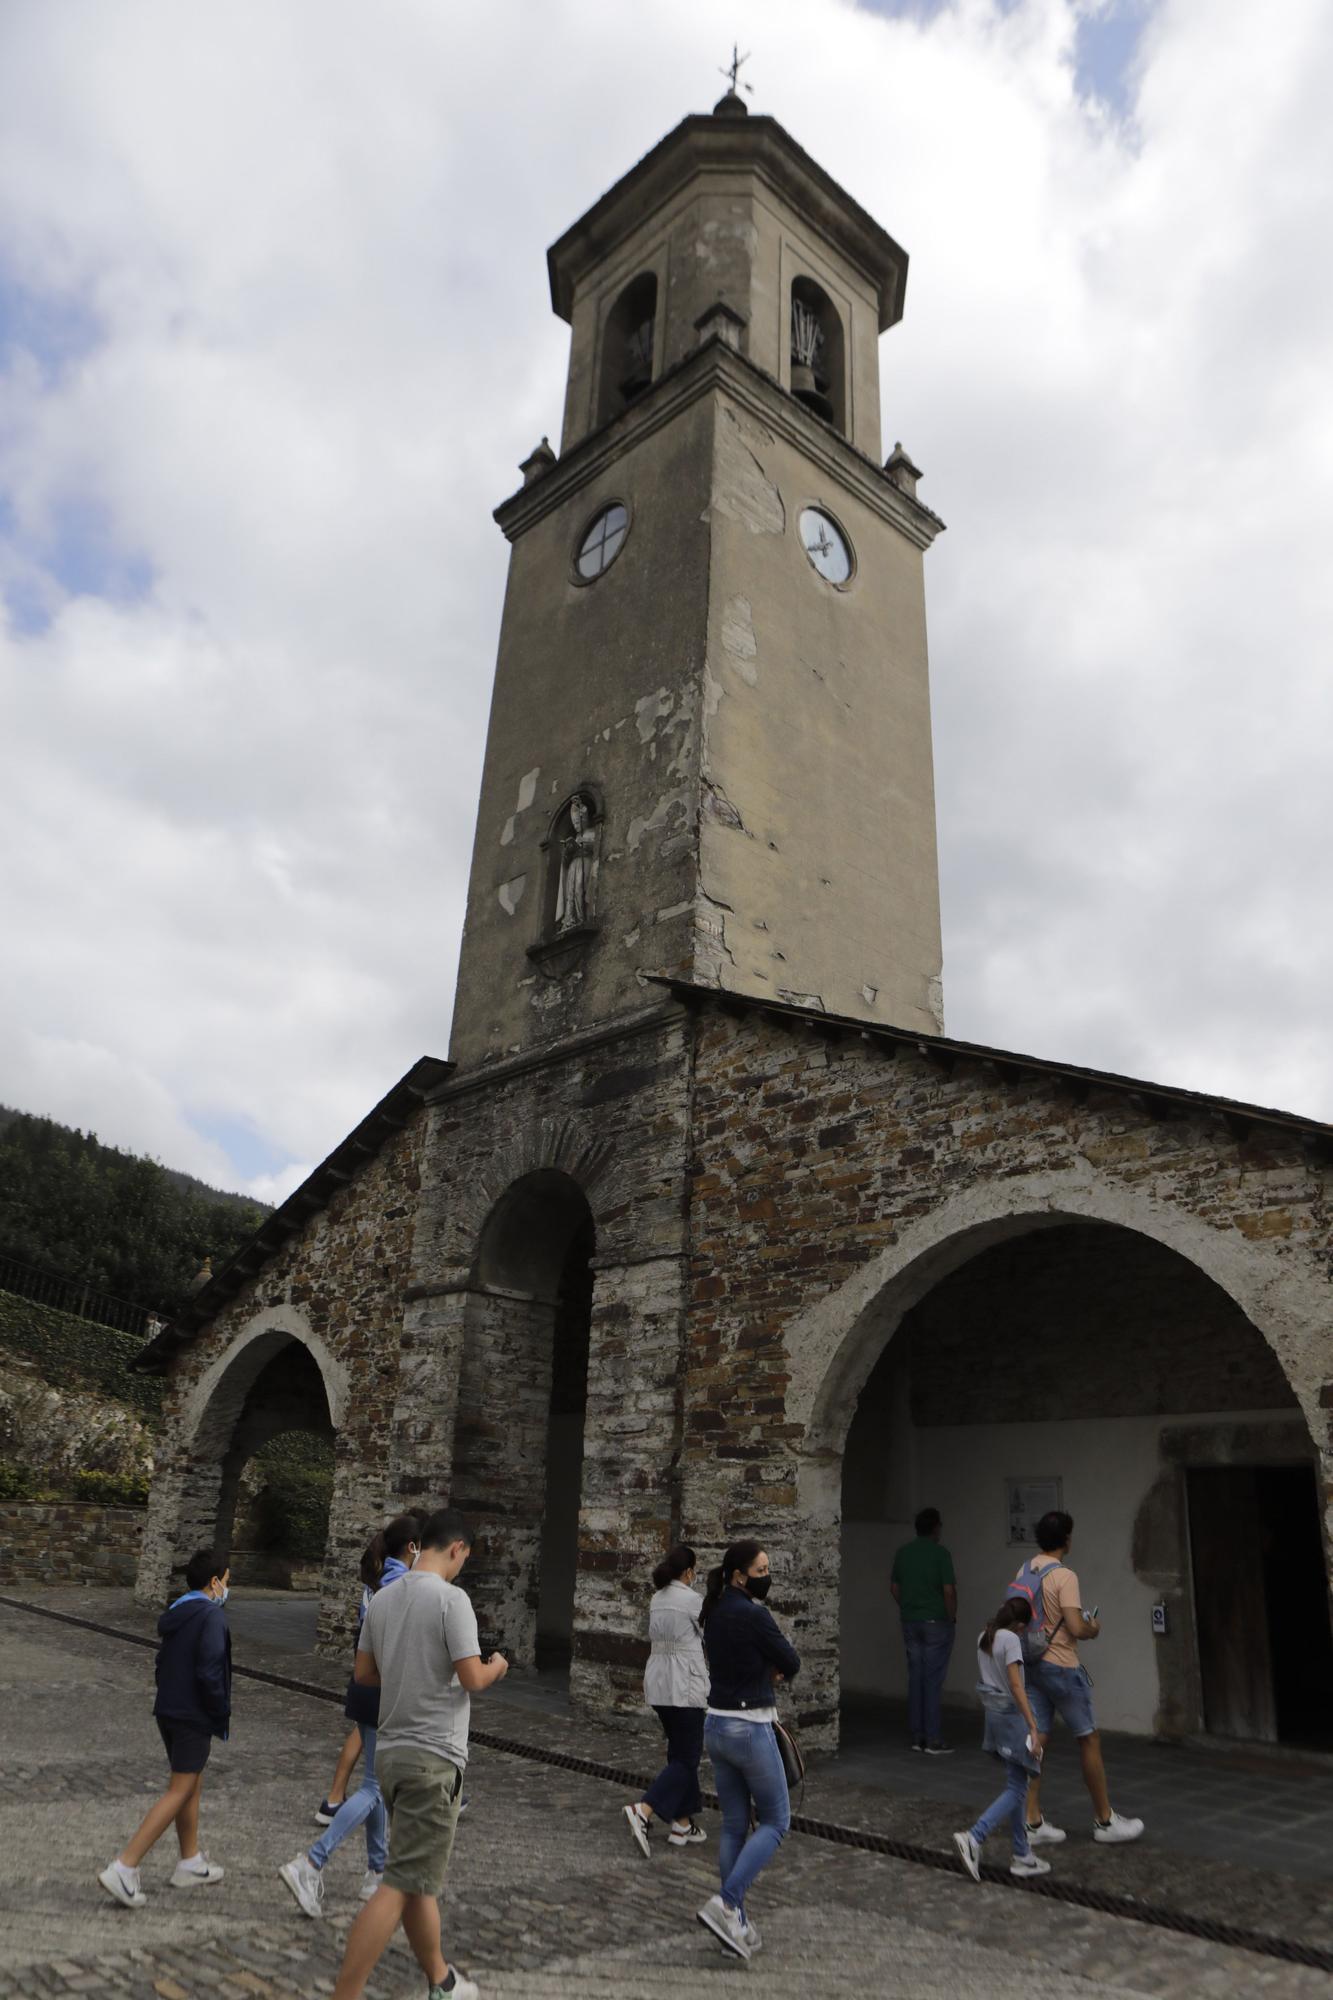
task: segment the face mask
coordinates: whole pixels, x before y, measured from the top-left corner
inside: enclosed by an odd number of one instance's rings
[[[413,1554],[409,1566],[410,1569],[416,1569],[420,1551],[416,1549]]]
[[[223,1586],[219,1594],[214,1601],[220,1605],[227,1601],[229,1594],[229,1586]]]
[[[763,1600],[768,1594],[771,1583],[771,1575],[766,1574],[759,1576],[747,1576],[745,1586],[747,1593],[754,1599]]]

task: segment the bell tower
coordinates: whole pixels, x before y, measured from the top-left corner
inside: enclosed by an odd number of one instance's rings
[[[560,455],[544,441],[522,465],[524,484],[495,514],[511,548],[450,1052],[464,1069],[630,1017],[654,1001],[661,974],[925,1032],[940,1031],[940,941],[922,555],[943,524],[916,496],[918,471],[900,447],[881,465],[878,336],[902,316],[907,254],[779,125],[728,93],[710,115],[687,117],[550,248],[552,306],[572,330]]]

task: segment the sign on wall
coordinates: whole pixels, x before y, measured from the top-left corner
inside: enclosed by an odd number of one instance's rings
[[[1035,1525],[1046,1512],[1062,1509],[1062,1480],[1058,1477],[1028,1477],[1006,1479],[1008,1539],[1009,1545],[1035,1545]]]

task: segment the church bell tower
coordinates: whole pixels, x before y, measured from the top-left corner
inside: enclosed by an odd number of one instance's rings
[[[940,1031],[940,938],[922,557],[943,523],[916,497],[917,470],[900,447],[881,465],[878,335],[902,317],[907,254],[779,125],[728,93],[711,115],[687,117],[556,242],[547,254],[553,307],[572,329],[560,455],[544,441],[523,464],[524,485],[495,514],[511,548],[450,1052],[464,1070],[627,1018],[659,999],[661,976],[926,1032]]]

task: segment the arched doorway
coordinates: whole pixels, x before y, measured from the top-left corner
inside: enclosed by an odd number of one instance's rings
[[[1045,1506],[1062,1506],[1076,1518],[1074,1564],[1103,1621],[1097,1704],[1105,1726],[1149,1733],[1196,1733],[1314,1742],[1327,1730],[1319,1690],[1333,1678],[1333,1653],[1310,1433],[1274,1351],[1230,1295],[1179,1252],[1130,1227],[1049,1215],[984,1238],[913,1295],[895,1325],[866,1326],[861,1366],[869,1362],[840,1452],[841,1547],[840,1676],[845,1700],[865,1718],[879,1703],[887,1725],[906,1682],[897,1618],[887,1587],[889,1566],[919,1507],[938,1506],[959,1573],[960,1627],[946,1689],[961,1698],[976,1681],[971,1638],[1032,1546],[1030,1526]]]
[[[451,1499],[473,1522],[479,1541],[467,1575],[484,1645],[504,1646],[518,1667],[568,1668],[572,1644],[595,1239],[592,1214],[580,1185],[563,1171],[544,1167],[519,1177],[495,1203],[481,1231],[465,1320]]]
[[[265,1312],[239,1333],[190,1391],[170,1431],[155,1478],[139,1572],[139,1596],[150,1600],[177,1586],[191,1551],[204,1546],[221,1547],[248,1559],[238,1565],[238,1581],[290,1583],[292,1569],[318,1569],[324,1556],[333,1488],[334,1454],[345,1389],[342,1372],[311,1333],[296,1308]]]

